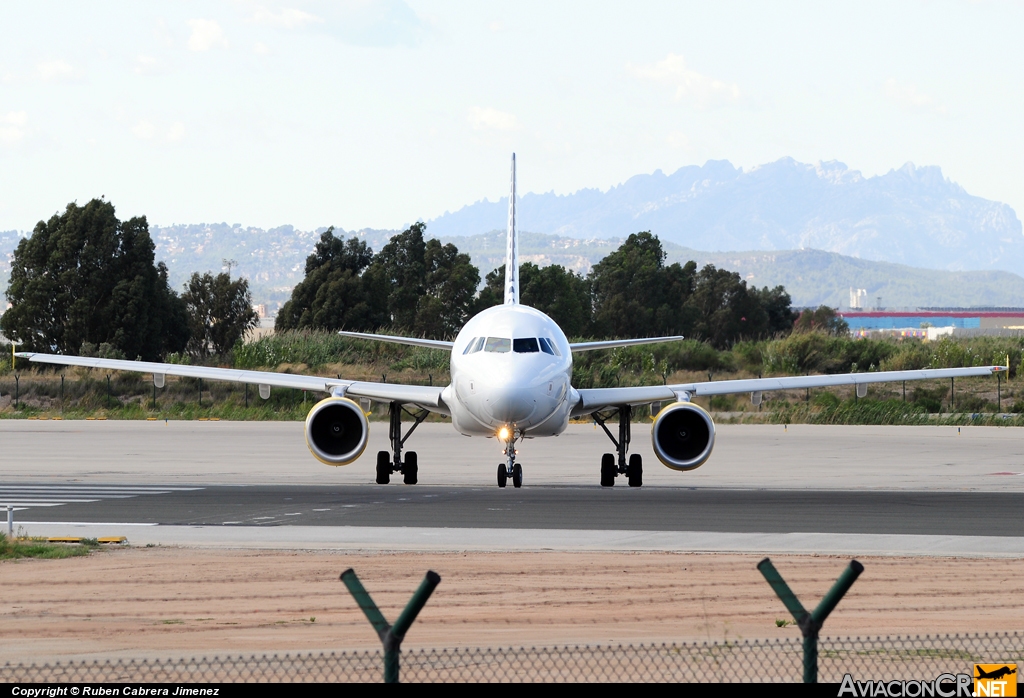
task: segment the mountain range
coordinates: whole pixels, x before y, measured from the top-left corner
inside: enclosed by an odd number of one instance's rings
[[[853,257],[934,269],[959,270],[1005,270],[1024,276],[1024,237],[1020,220],[1010,206],[973,196],[943,175],[939,167],[916,167],[911,163],[880,176],[867,177],[837,161],[808,164],[785,158],[745,171],[725,161],[710,161],[702,166],[686,166],[669,175],[659,171],[633,177],[606,192],[587,188],[567,195],[529,193],[521,197],[516,211],[520,229],[572,238],[611,238],[646,230],[686,248],[710,251],[817,249]],[[505,227],[507,201],[482,200],[428,222],[428,228],[436,236],[465,236]]]

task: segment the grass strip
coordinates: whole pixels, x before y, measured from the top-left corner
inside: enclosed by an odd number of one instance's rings
[[[83,538],[80,544],[73,544],[51,543],[39,538],[8,538],[6,534],[0,533],[0,560],[25,558],[60,559],[87,555],[101,546],[96,539]]]

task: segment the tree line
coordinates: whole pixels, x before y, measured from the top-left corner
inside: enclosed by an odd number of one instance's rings
[[[542,268],[528,262],[520,266],[520,301],[551,316],[570,337],[638,337],[679,334],[706,341],[716,348],[725,348],[737,341],[769,337],[792,330],[799,314],[793,311],[790,297],[782,286],[758,288],[749,285],[736,273],[708,265],[698,270],[695,263],[665,265],[666,255],[657,237],[648,232],[635,233],[584,276],[556,264]],[[480,272],[453,244],[425,238],[425,223],[416,223],[386,244],[377,255],[358,238],[340,239],[330,229],[324,232],[306,262],[305,275],[277,316],[275,329],[374,331],[385,326],[396,332],[439,339],[452,338],[471,315],[503,301],[504,265],[488,273],[479,294]]]
[[[167,265],[157,261],[145,216],[119,221],[112,203],[96,198],[83,206],[71,202],[63,212],[41,222],[15,249],[7,298],[11,306],[0,318],[0,330],[23,350],[157,361],[177,353],[201,359],[227,354],[258,324],[246,279],[231,279],[230,273],[194,273],[180,294],[169,287]],[[738,341],[770,337],[791,331],[798,316],[784,287],[751,287],[736,273],[708,265],[698,270],[694,262],[667,265],[660,241],[648,231],[632,235],[584,276],[557,265],[542,268],[528,262],[520,267],[520,301],[550,315],[570,337],[637,337],[680,334],[723,350]],[[452,338],[472,315],[503,301],[504,266],[492,270],[485,277],[455,245],[425,238],[425,223],[416,223],[390,240],[377,254],[358,238],[338,239],[331,228],[324,232],[306,261],[304,277],[277,315],[276,330],[380,330],[440,339]],[[803,317],[797,327],[836,329],[821,312]]]
[[[185,353],[197,358],[226,353],[260,321],[253,308],[246,279],[231,279],[229,274],[194,273],[179,296],[169,285],[166,264],[155,262],[155,249],[145,216],[118,221],[113,204],[97,198],[82,206],[70,202],[63,212],[37,224],[31,236],[22,240],[14,251],[10,281],[5,295],[11,306],[0,318],[0,330],[24,351],[85,355],[158,361],[170,354]]]

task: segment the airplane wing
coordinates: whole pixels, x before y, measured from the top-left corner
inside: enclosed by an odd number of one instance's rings
[[[618,340],[598,341],[588,342],[570,343],[570,348],[574,352],[623,347],[647,344],[677,341],[683,340],[684,336],[667,336],[665,337],[641,338]]]
[[[984,366],[976,367],[874,372],[714,381],[667,385],[588,389],[579,389],[580,399],[572,412],[574,416],[588,414],[604,408],[620,405],[639,405],[668,400],[677,400],[680,393],[688,393],[692,396],[763,392],[835,386],[975,376],[987,376],[1008,371],[1008,366]]]
[[[419,338],[408,337],[344,331],[338,331],[339,335],[352,338],[393,343],[451,351],[454,343],[452,342]]]
[[[338,387],[344,389],[346,396],[382,402],[396,402],[416,404],[427,409],[447,413],[447,408],[441,398],[442,386],[420,386],[369,382],[271,372],[173,364],[22,352],[15,355],[33,362],[143,373],[178,376],[324,392],[331,392]]]

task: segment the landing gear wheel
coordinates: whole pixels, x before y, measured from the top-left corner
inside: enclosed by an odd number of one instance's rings
[[[601,479],[600,483],[602,487],[612,487],[615,483],[616,472],[615,459],[613,454],[607,453],[602,456],[601,469]]]
[[[521,488],[523,481],[523,470],[521,464],[517,463],[513,466],[512,483],[515,488]]]
[[[639,454],[632,454],[629,459],[629,464],[627,470],[627,478],[629,487],[642,487],[642,456]]]
[[[418,457],[416,452],[411,451],[406,453],[405,460],[402,469],[404,485],[413,485],[417,484],[418,468]]]
[[[376,472],[376,483],[381,485],[390,483],[391,465],[391,457],[388,451],[379,451],[377,455]]]
[[[497,476],[497,483],[499,488],[503,488],[506,487],[507,475],[506,465],[502,463],[498,465]]]

